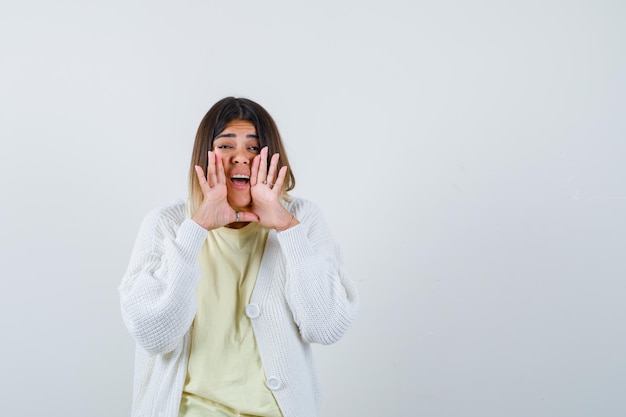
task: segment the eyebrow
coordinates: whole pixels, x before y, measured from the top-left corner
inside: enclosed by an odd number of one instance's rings
[[[218,135],[213,139],[215,140],[221,138],[235,138],[236,136],[236,134],[232,133],[223,133]],[[259,136],[256,134],[247,134],[246,137],[247,138],[259,139]]]

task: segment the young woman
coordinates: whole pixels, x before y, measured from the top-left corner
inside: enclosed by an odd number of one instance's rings
[[[141,226],[127,271],[119,288],[124,323],[137,343],[133,408],[133,417],[259,416],[312,417],[317,415],[320,403],[320,390],[311,352],[310,343],[331,344],[341,338],[355,317],[358,307],[358,295],[354,284],[347,276],[340,252],[318,209],[308,201],[288,196],[295,182],[277,127],[267,111],[251,100],[229,97],[215,104],[201,121],[195,140],[190,171],[190,196],[188,201],[177,201],[149,213]]]

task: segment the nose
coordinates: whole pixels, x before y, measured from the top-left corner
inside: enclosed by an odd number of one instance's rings
[[[250,159],[248,155],[247,154],[245,147],[236,147],[235,151],[232,158],[233,163],[238,164],[250,164]]]

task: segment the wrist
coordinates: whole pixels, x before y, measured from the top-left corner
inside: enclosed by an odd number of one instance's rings
[[[295,217],[294,215],[291,215],[291,217],[284,227],[276,227],[277,232],[281,232],[286,230],[298,224],[299,224],[299,222]]]

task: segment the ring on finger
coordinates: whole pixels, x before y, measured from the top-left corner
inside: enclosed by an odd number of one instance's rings
[[[235,222],[240,222],[240,214],[237,210],[235,213],[236,219],[235,217]]]
[[[264,185],[267,185],[268,183],[267,179],[266,181],[265,179],[263,182]]]

